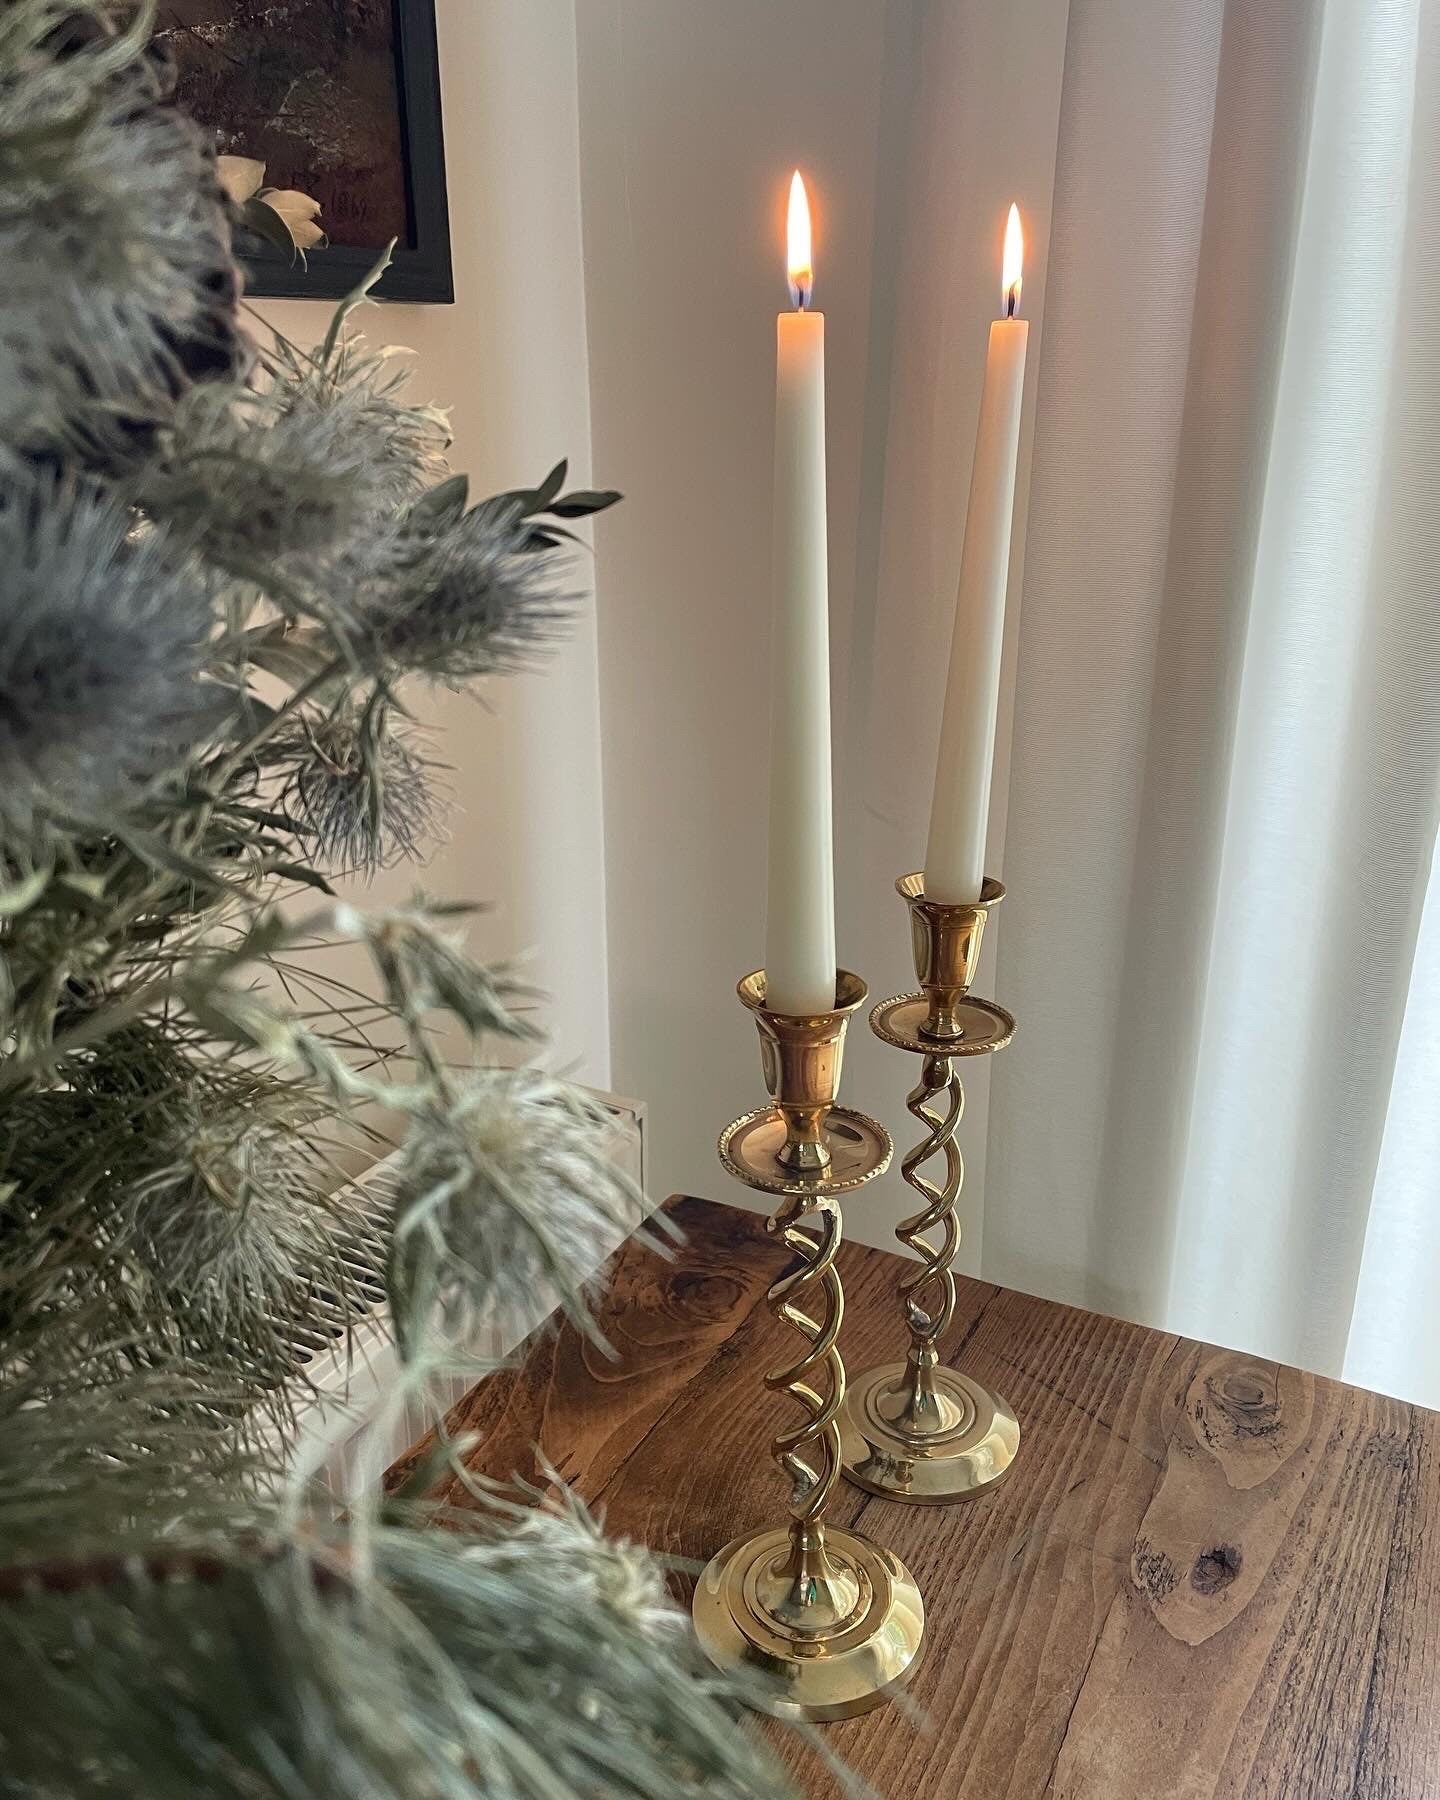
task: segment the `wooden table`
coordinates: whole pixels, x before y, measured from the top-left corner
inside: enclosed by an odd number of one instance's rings
[[[1421,1409],[1288,1368],[964,1279],[948,1356],[1009,1397],[1022,1421],[1021,1453],[1010,1480],[994,1494],[959,1508],[903,1507],[838,1486],[830,1515],[894,1547],[918,1578],[927,1606],[928,1655],[913,1689],[925,1723],[892,1706],[825,1731],[827,1741],[884,1796],[987,1800],[1172,1800],[1217,1796],[1437,1800],[1440,1788],[1440,1420]],[[534,1339],[516,1369],[488,1378],[454,1412],[451,1424],[483,1435],[469,1462],[489,1477],[540,1476],[535,1446],[604,1518],[610,1531],[699,1563],[736,1533],[781,1519],[783,1486],[764,1449],[781,1402],[763,1393],[760,1376],[794,1350],[762,1302],[781,1261],[755,1214],[686,1198],[669,1203],[688,1240],[671,1265],[628,1245],[598,1311],[619,1359],[611,1363],[569,1327]],[[843,1348],[852,1369],[897,1353],[896,1257],[849,1245],[840,1257],[848,1298]],[[811,1752],[768,1723],[805,1793],[826,1797],[839,1791]]]

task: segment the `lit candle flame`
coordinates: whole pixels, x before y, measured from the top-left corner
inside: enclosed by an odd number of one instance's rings
[[[789,286],[793,305],[800,310],[808,308],[813,288],[813,272],[810,211],[805,186],[797,169],[792,176],[789,196],[787,230],[788,257],[787,262]]]
[[[1005,317],[1014,317],[1018,310],[1022,292],[1023,234],[1018,207],[1012,203],[1007,218],[1002,257],[1002,296]]]

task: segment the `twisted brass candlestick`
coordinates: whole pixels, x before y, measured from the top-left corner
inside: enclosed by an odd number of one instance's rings
[[[771,1285],[768,1298],[774,1314],[804,1338],[804,1350],[790,1365],[766,1377],[767,1388],[791,1395],[805,1411],[801,1422],[776,1434],[771,1450],[791,1483],[790,1523],[737,1538],[710,1560],[695,1591],[693,1610],[697,1634],[709,1657],[721,1668],[749,1667],[775,1683],[755,1703],[784,1716],[831,1721],[869,1711],[906,1683],[917,1666],[923,1638],[923,1605],[916,1584],[896,1557],[857,1533],[826,1529],[823,1513],[840,1471],[840,1413],[845,1397],[845,1369],[836,1343],[843,1313],[843,1291],[835,1260],[842,1233],[837,1195],[872,1179],[887,1168],[894,1148],[883,1127],[862,1113],[835,1106],[847,1019],[866,1000],[866,986],[856,975],[839,971],[834,1010],[812,1015],[779,1014],[765,1007],[765,975],[757,971],[739,983],[739,996],[756,1018],[766,1085],[775,1105],[735,1120],[720,1137],[719,1156],[728,1173],[752,1188],[781,1197],[767,1228],[799,1259]]]
[[[902,1175],[924,1201],[923,1209],[900,1224],[895,1235],[922,1258],[900,1281],[900,1293],[910,1340],[907,1361],[870,1369],[855,1379],[847,1398],[842,1431],[843,1471],[858,1486],[885,1498],[935,1505],[973,1497],[1004,1479],[1019,1447],[1019,1425],[1007,1403],[967,1375],[940,1365],[938,1344],[952,1323],[957,1295],[952,1267],[961,1239],[956,1207],[965,1171],[956,1133],[965,1107],[958,1058],[996,1052],[1010,1041],[1016,1022],[1004,1008],[969,996],[988,910],[1005,896],[1001,883],[987,878],[978,903],[951,905],[926,899],[923,874],[902,876],[895,885],[910,908],[915,965],[922,991],[882,1002],[871,1015],[871,1028],[882,1041],[923,1057],[920,1081],[907,1098],[908,1110],[927,1127],[927,1135],[902,1161]],[[922,1166],[943,1154],[946,1163],[943,1185],[921,1174]]]

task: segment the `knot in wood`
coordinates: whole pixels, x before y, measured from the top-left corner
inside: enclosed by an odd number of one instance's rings
[[[1253,1367],[1229,1372],[1221,1380],[1213,1376],[1206,1382],[1208,1400],[1225,1418],[1237,1435],[1244,1437],[1271,1437],[1280,1427],[1282,1403],[1275,1382],[1264,1372]]]
[[[1211,1597],[1230,1585],[1240,1573],[1243,1558],[1238,1548],[1227,1544],[1221,1544],[1201,1553],[1196,1559],[1191,1572],[1191,1585],[1200,1594]]]

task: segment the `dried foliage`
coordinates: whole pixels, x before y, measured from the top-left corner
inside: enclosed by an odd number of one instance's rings
[[[274,755],[284,774],[282,803],[300,830],[309,832],[314,856],[326,867],[374,873],[401,860],[418,860],[440,837],[444,829],[438,766],[424,751],[415,732],[396,726],[391,710],[377,706],[362,714],[344,706],[324,716],[297,720],[275,739]]]
[[[246,354],[234,311],[239,284],[231,256],[227,210],[212,149],[199,128],[170,105],[168,68],[146,51],[151,4],[122,32],[103,7],[85,0],[11,0],[0,14],[0,442],[28,458],[56,456],[124,465],[192,379],[236,373]]]
[[[5,604],[0,613],[0,831],[17,856],[32,856],[50,821],[102,821],[112,807],[134,808],[150,778],[172,771],[220,714],[221,690],[202,678],[218,593],[212,573],[182,545],[158,533],[136,536],[130,512],[83,479],[26,471],[0,493],[0,562],[5,572]]]
[[[208,142],[170,106],[166,68],[146,47],[150,7],[117,17],[105,0],[7,0],[0,8],[0,1338],[0,1791],[28,1800],[120,1795],[489,1797],[771,1795],[780,1789],[641,1553],[606,1542],[577,1510],[531,1513],[491,1497],[452,1533],[364,1505],[340,1523],[314,1516],[284,1468],[306,1334],[350,1328],[361,1236],[335,1162],[378,1104],[405,1127],[389,1216],[389,1295],[414,1383],[515,1289],[545,1281],[578,1310],[604,1235],[639,1206],[604,1155],[595,1108],[549,1077],[490,1069],[496,1041],[528,1037],[523,987],[465,955],[462,915],[424,903],[369,914],[337,902],[297,917],[296,895],[329,891],[329,876],[420,855],[440,821],[433,768],[407,719],[402,682],[461,685],[530,664],[565,622],[567,526],[616,496],[563,490],[564,475],[477,503],[444,465],[445,415],[407,397],[404,359],[367,346],[353,329],[354,295],[314,351],[242,332],[226,201]],[[366,993],[344,987],[312,953],[342,938],[364,948],[375,973]],[[437,1026],[469,1043],[463,1078],[439,1054]]]

